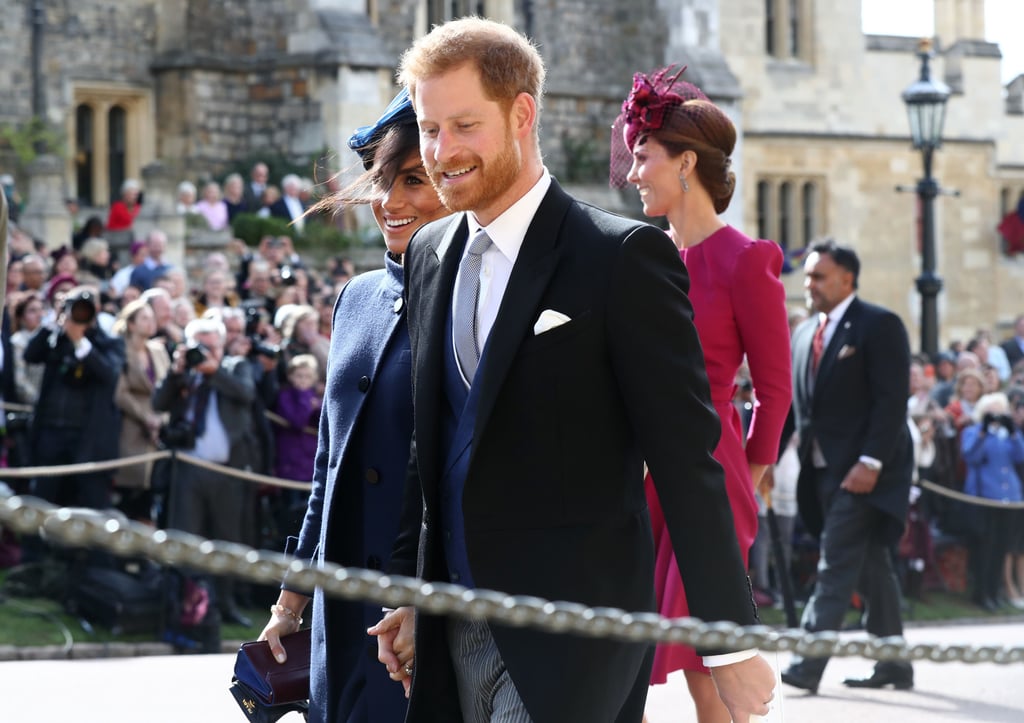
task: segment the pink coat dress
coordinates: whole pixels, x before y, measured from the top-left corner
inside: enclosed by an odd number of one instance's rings
[[[740,548],[745,560],[757,533],[757,506],[748,464],[775,464],[781,432],[792,398],[789,332],[784,288],[779,278],[783,257],[780,247],[772,241],[752,239],[727,225],[697,245],[680,251],[691,277],[690,299],[695,312],[695,324],[703,348],[713,404],[722,422],[722,435],[713,456],[723,465]],[[649,476],[645,481],[657,553],[655,579],[659,613],[673,618],[689,615],[686,597],[655,489]],[[693,648],[681,645],[658,645],[651,680],[652,684],[665,683],[668,673],[678,670],[706,670]],[[732,402],[736,391],[735,376],[746,355],[757,402],[745,444],[739,412]]]

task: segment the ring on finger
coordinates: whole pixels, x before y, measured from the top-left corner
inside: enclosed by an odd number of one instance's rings
[[[413,666],[412,662],[404,664],[404,671],[406,675],[411,677],[413,674]]]

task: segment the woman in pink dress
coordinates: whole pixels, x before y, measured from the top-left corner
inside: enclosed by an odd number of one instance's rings
[[[790,353],[785,292],[779,278],[783,260],[781,248],[772,241],[751,239],[718,217],[729,206],[736,178],[729,168],[737,134],[731,120],[698,89],[667,69],[649,77],[638,73],[614,130],[611,172],[613,185],[633,184],[638,189],[646,217],[667,217],[670,239],[677,245],[691,277],[690,299],[704,352],[713,403],[722,423],[722,434],[714,455],[723,467],[741,550],[746,557],[758,530],[755,489],[768,465],[776,463],[781,432],[791,401]],[[731,719],[716,691],[707,667],[692,648],[680,645],[658,645],[651,684],[665,683],[669,672],[684,670],[700,723],[726,723]],[[688,616],[687,601],[654,487],[648,477],[646,485],[657,549],[656,590],[660,613],[670,617]],[[745,440],[738,411],[733,404],[736,374],[745,357],[749,367],[756,401],[752,419]]]

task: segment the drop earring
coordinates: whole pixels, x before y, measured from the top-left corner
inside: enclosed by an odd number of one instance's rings
[[[679,178],[682,188],[683,192],[688,192],[689,188],[688,183],[684,175],[680,174]]]

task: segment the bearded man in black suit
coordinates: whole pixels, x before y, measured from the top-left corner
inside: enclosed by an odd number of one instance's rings
[[[642,481],[644,459],[649,464],[662,503],[692,612],[698,617],[752,624],[756,619],[720,467],[711,455],[720,434],[688,298],[688,276],[675,247],[661,230],[584,205],[564,192],[543,166],[537,134],[545,68],[534,46],[509,27],[475,17],[440,25],[415,44],[403,60],[401,75],[416,109],[423,163],[442,200],[455,214],[418,230],[405,257],[415,408],[415,496],[410,507],[423,510],[423,521],[409,528],[393,558],[394,571],[473,587],[635,610],[655,610],[652,534]],[[401,608],[376,627],[383,640],[381,655],[397,681],[413,676],[408,721],[640,723],[649,681],[654,646],[547,633],[419,613],[414,648],[406,645],[388,621],[409,612]],[[721,697],[737,722],[767,713],[774,683],[769,665],[754,651],[706,650]]]
[[[912,445],[907,424],[910,354],[906,329],[896,314],[861,300],[856,295],[860,263],[855,251],[830,241],[813,246],[805,261],[805,289],[812,316],[794,331],[792,340],[795,407],[801,468],[798,484],[799,511],[808,530],[820,538],[820,558],[814,592],[803,613],[802,628],[812,632],[840,629],[854,590],[867,600],[867,632],[878,637],[902,635],[899,583],[892,564],[893,548],[902,532],[907,512],[913,460]],[[846,686],[911,688],[914,679],[909,662],[879,662],[869,678],[844,680]],[[785,683],[816,692],[828,658],[796,658],[781,678]]]

